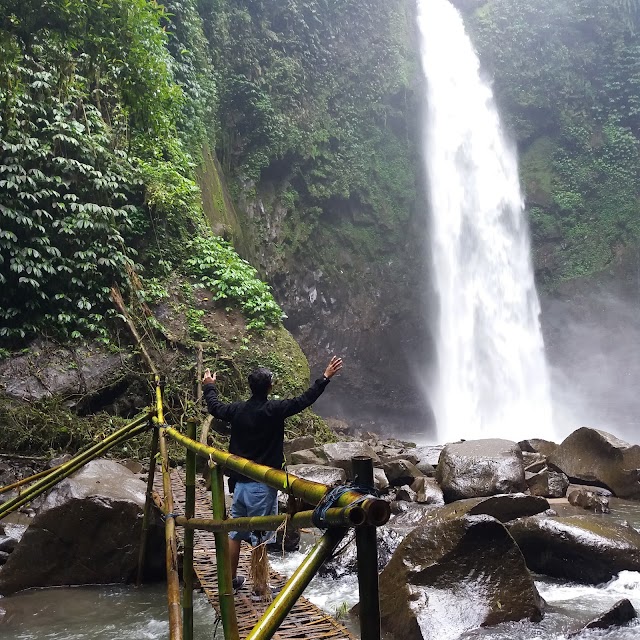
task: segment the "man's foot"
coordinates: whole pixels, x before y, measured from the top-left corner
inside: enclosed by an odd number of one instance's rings
[[[268,585],[268,595],[261,594],[254,590],[253,589],[250,595],[250,598],[253,602],[270,601],[274,599],[276,595],[280,592],[280,589],[275,588]]]
[[[232,587],[235,593],[240,589],[242,588],[245,583],[246,579],[245,576],[239,575],[232,579]]]

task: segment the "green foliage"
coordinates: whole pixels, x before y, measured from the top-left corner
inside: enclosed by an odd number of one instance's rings
[[[476,12],[471,22],[474,40],[484,63],[495,76],[494,86],[504,114],[522,149],[522,175],[531,212],[534,243],[545,247],[547,261],[551,251],[553,267],[543,274],[545,284],[552,285],[559,280],[590,274],[603,268],[626,246],[640,240],[640,44],[637,35],[640,19],[637,1],[613,0],[603,3],[596,0],[542,0],[534,3],[523,0],[491,0]]]
[[[109,314],[109,286],[120,281],[134,257],[150,277],[168,275],[185,256],[185,243],[202,224],[201,202],[194,175],[194,163],[187,147],[199,154],[201,146],[213,133],[205,124],[215,109],[215,88],[195,0],[186,0],[168,5],[175,15],[151,0],[113,0],[87,3],[81,0],[49,0],[43,4],[33,1],[2,0],[0,15],[0,115],[0,341],[19,342],[39,333],[76,338],[86,335],[107,337],[105,321]],[[179,132],[175,123],[185,123]]]
[[[188,275],[197,279],[199,285],[212,291],[215,300],[228,300],[238,304],[249,321],[246,327],[259,331],[265,329],[268,324],[279,324],[282,317],[282,311],[274,299],[269,286],[260,280],[255,269],[247,262],[241,259],[229,243],[218,237],[209,237],[197,236],[187,244],[187,251],[190,256],[186,261],[185,268]]]
[[[0,336],[9,339],[34,335],[42,324],[74,337],[81,332],[103,333],[100,323],[111,283],[134,253],[125,244],[124,237],[131,226],[132,206],[126,203],[133,186],[130,176],[132,169],[126,158],[112,153],[107,128],[97,108],[82,102],[82,86],[87,80],[78,74],[62,96],[59,86],[63,78],[46,70],[37,60],[48,55],[65,55],[58,49],[46,51],[44,46],[31,44],[36,57],[24,56],[21,67],[5,68],[0,93],[0,108],[3,113],[3,133],[0,145],[0,248]]]
[[[247,178],[274,209],[282,204],[289,212],[277,246],[264,248],[287,257],[309,249],[308,241],[318,224],[331,225],[338,221],[334,212],[339,206],[346,217],[354,210],[363,211],[370,223],[383,225],[386,241],[397,239],[416,197],[415,180],[416,171],[415,138],[408,133],[413,127],[408,121],[413,104],[410,86],[416,68],[406,3],[400,0],[328,3],[323,0],[268,0],[264,2],[240,2],[236,0],[200,0],[200,10],[219,77],[221,136],[218,149],[225,170],[243,186],[241,190],[248,199]],[[283,198],[269,199],[272,182]],[[337,233],[333,242],[341,242]]]

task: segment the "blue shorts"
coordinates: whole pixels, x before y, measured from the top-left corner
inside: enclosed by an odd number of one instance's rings
[[[277,514],[278,505],[277,500],[278,490],[258,482],[239,482],[235,485],[231,510],[231,518],[273,515]],[[254,546],[265,540],[264,536],[259,540],[256,532],[242,531],[232,531],[229,535],[232,540],[243,540],[249,542]],[[270,538],[273,532],[268,532]]]

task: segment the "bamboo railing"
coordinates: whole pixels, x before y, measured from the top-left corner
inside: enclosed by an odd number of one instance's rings
[[[165,424],[160,377],[155,370],[155,406],[100,442],[79,453],[66,463],[1,488],[1,493],[33,482],[17,496],[0,505],[0,519],[31,501],[96,458],[128,439],[153,429],[150,454],[150,462],[139,552],[137,583],[142,582],[153,496],[156,454],[160,453],[164,495],[162,507],[165,521],[167,588],[170,640],[193,640],[193,533],[198,529],[214,532],[218,570],[218,598],[225,640],[240,640],[235,609],[227,535],[229,531],[274,531],[284,524],[293,529],[313,526],[314,511],[308,510],[293,514],[227,519],[224,494],[223,470],[228,469],[296,497],[311,505],[318,505],[330,490],[328,486],[296,477],[282,470],[264,466],[197,441],[196,424],[189,421],[186,435]],[[332,555],[349,528],[356,528],[360,598],[361,636],[363,640],[380,640],[380,619],[378,597],[376,527],[387,523],[391,509],[387,502],[354,489],[346,489],[325,512],[323,519],[327,530],[275,598],[248,636],[246,640],[267,640],[271,638],[322,564]],[[184,516],[174,513],[168,446],[168,438],[186,447],[186,501]],[[194,518],[196,455],[208,458],[211,469],[211,498],[213,519]],[[373,468],[371,458],[354,459],[354,472],[361,485],[372,486]],[[176,525],[185,529],[184,546],[182,603],[178,563]]]
[[[222,474],[223,468],[237,472],[254,481],[261,482],[298,498],[311,505],[318,505],[330,489],[327,485],[299,478],[279,469],[271,468],[198,442],[191,426],[188,436],[174,428],[166,427],[161,430],[161,435],[185,446],[188,453],[208,458],[211,468],[212,504],[213,519],[194,518],[190,506],[190,492],[195,483],[195,461],[188,455],[186,473],[187,505],[184,516],[172,514],[171,521],[176,525],[184,527],[186,535],[197,529],[215,532],[220,611],[226,640],[238,640],[238,629],[232,589],[227,532],[234,530],[243,531],[274,531],[286,522],[287,528],[299,528],[313,526],[313,511],[305,511],[292,515],[259,516],[227,519],[225,511]],[[391,515],[389,502],[353,490],[346,490],[326,512],[324,519],[328,529],[278,594],[248,636],[246,640],[267,640],[273,636],[284,619],[320,567],[332,554],[350,527],[356,528],[361,605],[361,627],[363,640],[380,640],[380,620],[378,592],[376,527],[386,523]],[[169,636],[173,639],[193,640],[193,627],[192,598],[183,593],[183,633]],[[353,461],[355,475],[360,478],[360,482],[373,490],[373,464],[370,458],[358,458]],[[192,537],[185,535],[184,584],[186,590],[192,589]],[[169,472],[163,464],[164,484],[170,483]],[[165,494],[164,512],[168,515],[173,508],[168,505]]]

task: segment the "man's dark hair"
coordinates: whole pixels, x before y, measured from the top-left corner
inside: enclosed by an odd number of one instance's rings
[[[248,381],[252,394],[257,395],[266,395],[272,385],[273,375],[269,369],[261,367],[253,371],[248,377]]]

